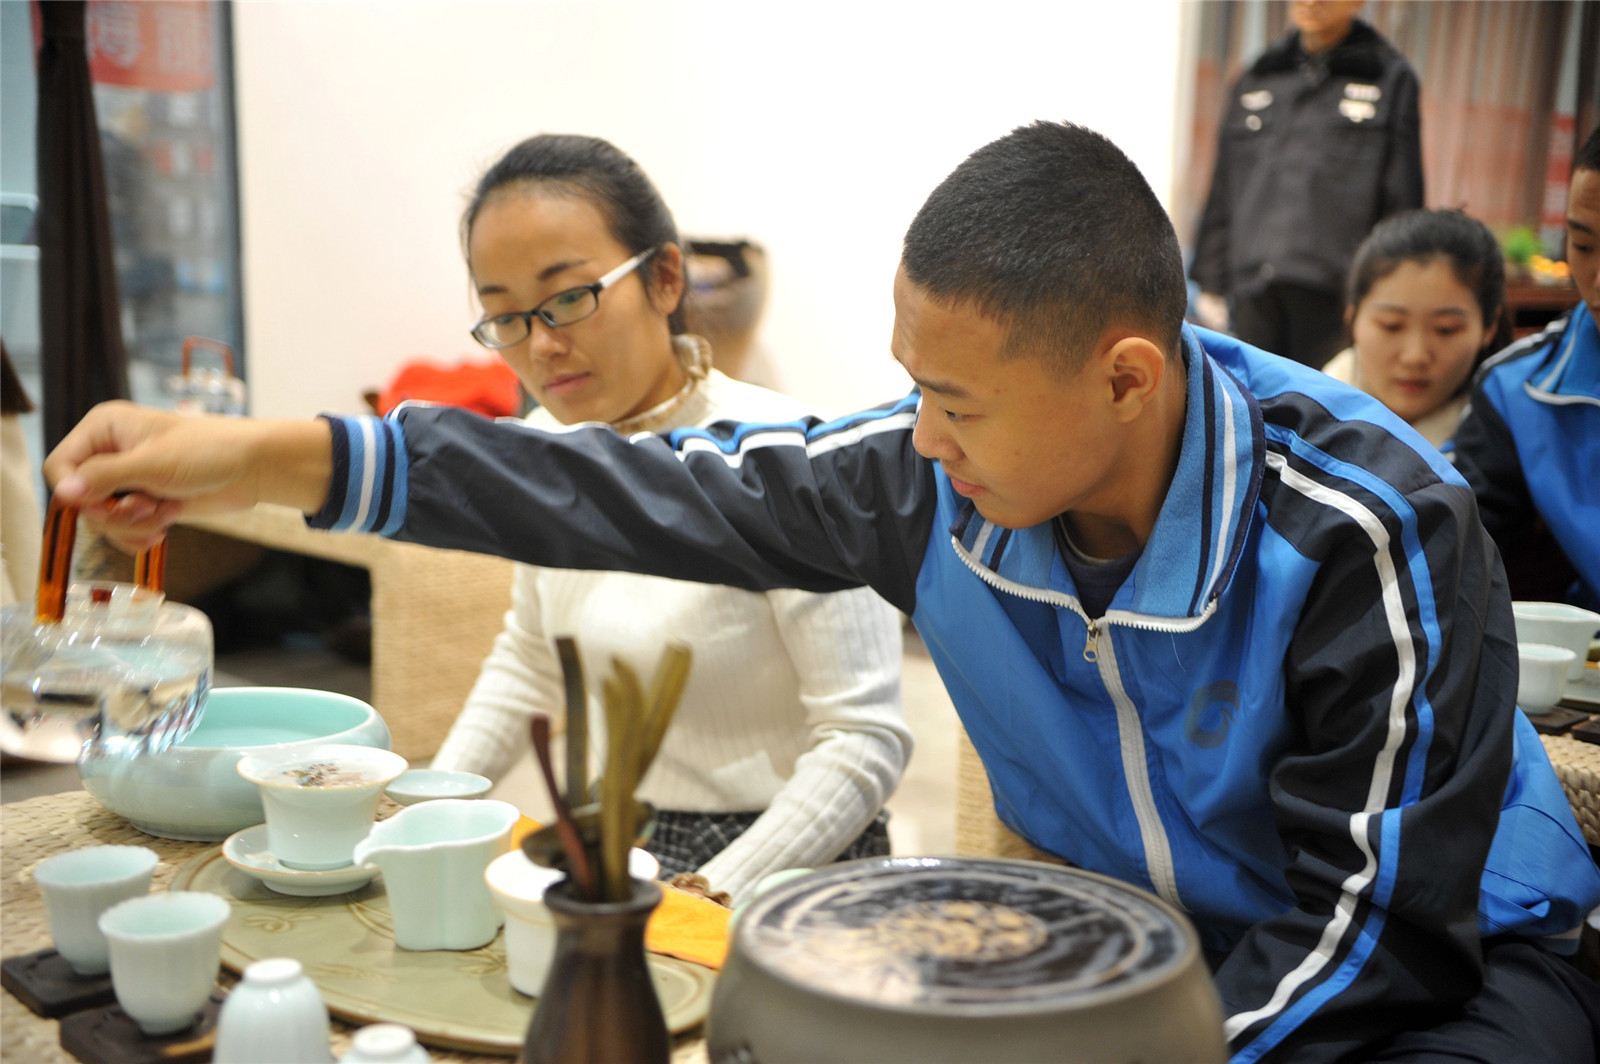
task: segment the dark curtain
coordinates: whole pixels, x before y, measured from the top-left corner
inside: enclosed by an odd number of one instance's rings
[[[86,43],[86,0],[50,0],[36,5],[42,35],[37,61],[37,170],[43,424],[43,442],[47,453],[96,402],[129,396],[126,354],[120,329],[119,299],[112,253],[110,220]]]

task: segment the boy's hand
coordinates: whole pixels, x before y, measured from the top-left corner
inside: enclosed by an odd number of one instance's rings
[[[685,892],[705,898],[727,908],[731,907],[731,897],[729,892],[714,890],[707,878],[697,873],[687,872],[674,875],[668,881],[669,885]]]
[[[324,422],[262,422],[249,419],[179,415],[119,401],[98,405],[67,435],[44,462],[44,473],[60,501],[80,508],[91,527],[124,549],[139,550],[155,544],[182,513],[209,513],[248,508],[261,501],[281,502],[315,512],[326,498],[331,471],[331,435]]]

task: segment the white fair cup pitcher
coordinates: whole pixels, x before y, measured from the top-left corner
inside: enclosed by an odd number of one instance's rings
[[[501,926],[502,916],[491,896],[484,877],[489,863],[510,849],[511,831],[520,814],[514,805],[494,800],[439,799],[407,807],[393,817],[374,825],[367,837],[355,847],[354,862],[358,865],[372,863],[381,869],[389,898],[396,946],[411,950],[471,950],[491,942]]]

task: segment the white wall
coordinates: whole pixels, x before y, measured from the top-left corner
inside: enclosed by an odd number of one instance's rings
[[[748,235],[768,245],[774,287],[761,338],[787,391],[840,411],[898,396],[908,382],[886,353],[892,316],[890,288],[904,228],[933,186],[974,148],[1034,118],[1067,118],[1100,129],[1127,150],[1165,200],[1171,180],[1180,12],[1175,0],[1108,3],[640,3],[366,2],[246,3],[234,6],[247,337],[254,412],[268,417],[359,410],[361,390],[384,383],[402,359],[481,357],[465,331],[477,317],[458,248],[456,224],[472,181],[504,148],[537,131],[585,132],[608,138],[637,158],[657,181],[687,235]]]

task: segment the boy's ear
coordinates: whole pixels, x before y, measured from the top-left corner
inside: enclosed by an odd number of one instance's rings
[[[1151,400],[1172,368],[1164,351],[1152,341],[1142,336],[1132,335],[1115,340],[1103,353],[1101,361],[1109,376],[1113,414],[1119,421],[1128,422],[1134,420]]]

